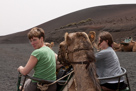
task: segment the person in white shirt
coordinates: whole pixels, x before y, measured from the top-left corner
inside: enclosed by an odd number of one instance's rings
[[[101,50],[102,51],[97,52],[95,55],[96,61],[96,65],[97,75],[100,77],[105,77],[116,76],[122,73],[122,71],[120,65],[119,60],[115,52],[112,48],[113,40],[112,35],[108,32],[105,31],[101,32],[98,36],[98,41],[99,39],[98,45]],[[117,79],[104,80],[100,81],[101,86],[104,91],[113,91],[117,90],[118,86],[118,79],[116,78]],[[125,89],[127,85],[124,82],[123,78],[121,78],[120,83],[120,89]]]

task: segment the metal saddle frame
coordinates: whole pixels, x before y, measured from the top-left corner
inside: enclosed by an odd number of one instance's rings
[[[57,91],[63,91],[63,90],[68,83],[71,78],[72,76],[73,78],[74,71],[73,73],[73,69],[70,68],[69,72],[65,72],[65,73],[62,77],[58,78],[56,78],[58,79],[54,81],[52,80],[45,80],[37,78],[27,75],[23,75],[20,73],[19,73],[18,77],[17,90],[18,91],[22,91],[26,80],[27,79],[35,80],[36,81],[43,84],[50,84],[55,82],[55,84],[56,82],[59,87],[59,89],[57,86]],[[19,88],[21,83],[21,77],[23,76],[24,77],[21,89]]]
[[[98,77],[99,80],[104,80],[118,78],[118,87],[117,91],[131,91],[131,90],[128,78],[126,69],[122,67],[121,68],[123,72],[123,73],[117,76],[105,77],[100,78]],[[73,77],[74,73],[72,73],[69,77],[67,76],[62,79],[64,80],[61,80],[57,81],[58,87],[60,88],[57,88],[57,91],[63,91],[63,90],[71,79],[73,79]],[[42,83],[49,84],[55,82],[53,81],[44,80],[32,77],[28,75],[27,75],[23,77],[25,78],[24,79],[22,87],[23,87],[24,84],[27,78],[37,81]],[[119,89],[120,83],[120,78],[122,77],[125,76],[128,87],[128,90],[121,90]],[[20,73],[18,77],[20,77],[17,79],[20,79],[20,80],[18,80],[17,88],[17,91],[23,91],[21,90],[23,89],[20,90],[19,87],[20,86],[21,78],[22,75]],[[71,69],[69,73],[72,72],[73,68],[72,71]]]
[[[117,91],[131,91],[131,90],[128,78],[126,69],[122,67],[121,68],[123,72],[123,73],[117,76],[106,77],[98,78],[100,80],[104,80],[111,79],[118,78],[118,87]],[[119,89],[120,85],[120,78],[122,77],[125,76],[128,87],[128,90],[121,90]]]

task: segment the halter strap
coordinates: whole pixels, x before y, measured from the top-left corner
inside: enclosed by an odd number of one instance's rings
[[[86,61],[82,61],[80,62],[70,62],[68,63],[75,64],[88,64],[90,62]]]
[[[80,62],[70,62],[68,63],[75,64],[88,64],[86,66],[86,70],[88,68],[90,61],[82,61]]]
[[[90,48],[87,49],[86,47],[86,49],[82,48],[80,49],[74,49],[73,51],[69,51],[66,53],[69,53],[67,54],[72,53],[83,50],[90,50]]]
[[[67,57],[69,61],[68,54],[72,53],[83,50],[90,50],[90,48],[87,48],[75,49],[72,51],[68,51],[66,47],[67,53]],[[75,64],[88,64],[86,65],[86,69],[87,69],[91,61],[82,61],[80,62],[70,62],[68,63]]]

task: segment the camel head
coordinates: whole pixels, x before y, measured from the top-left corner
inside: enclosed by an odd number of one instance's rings
[[[96,42],[95,43],[96,35],[95,31],[90,31],[88,35],[89,38],[93,46],[93,48],[95,48],[98,52],[100,50]]]
[[[65,39],[64,41],[60,43],[59,47],[59,51],[58,56],[60,62],[64,64],[66,63],[67,64],[73,61],[74,57],[75,58],[73,54],[78,52],[81,51],[91,50],[91,53],[93,53],[93,49],[92,44],[89,39],[88,35],[84,32],[76,32],[74,33],[68,33],[70,34],[66,33],[65,34]],[[87,54],[89,55],[91,54]],[[91,56],[87,56],[89,57]]]
[[[45,42],[45,45],[52,49],[53,45],[54,47],[54,42],[48,43],[49,42]]]
[[[88,91],[100,91],[99,81],[98,80],[96,76],[96,70],[94,62],[95,62],[95,58],[93,50],[92,44],[88,36],[85,32],[76,32],[74,33],[65,33],[65,39],[64,41],[60,43],[59,48],[58,58],[60,62],[64,65],[70,65],[70,63],[73,67],[75,74],[77,86],[77,91],[87,91],[86,89],[90,89]],[[84,74],[84,76],[82,76],[83,83],[80,83],[81,79],[79,78],[78,77],[82,75]],[[84,84],[84,82],[87,82],[88,85]],[[87,87],[89,88],[86,88]]]
[[[115,42],[113,42],[112,47],[114,49],[119,49],[121,45]]]
[[[94,42],[96,37],[96,35],[95,31],[90,31],[88,35],[91,42]]]
[[[114,51],[122,51],[122,45],[119,43],[113,42],[112,47]]]
[[[65,65],[69,65],[68,61],[66,60],[68,60],[67,57],[67,50],[66,52],[67,46],[65,41],[62,41],[59,46],[58,56],[58,60],[61,64]]]

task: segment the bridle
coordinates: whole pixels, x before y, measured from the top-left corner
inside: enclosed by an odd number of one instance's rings
[[[70,51],[69,52],[68,47],[66,47],[66,56],[65,54],[66,58],[66,61],[65,59],[66,63],[73,64],[88,64],[86,65],[86,69],[87,69],[91,61],[90,60],[77,62],[72,62],[68,61],[69,59],[69,54],[76,52],[82,51],[83,50],[87,50],[87,51],[92,49],[88,48],[83,48],[77,49],[79,48],[72,50],[74,51]]]

